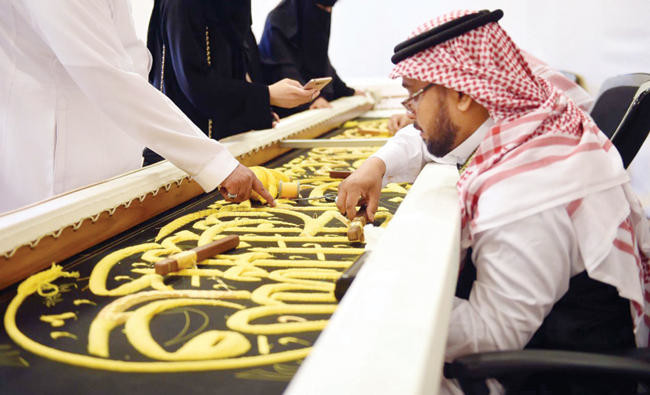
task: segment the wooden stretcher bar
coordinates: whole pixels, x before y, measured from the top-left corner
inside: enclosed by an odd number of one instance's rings
[[[59,262],[122,232],[203,193],[202,188],[185,173],[164,160],[154,165],[49,199],[27,207],[0,215],[0,290],[54,263]],[[262,164],[290,150],[281,146],[281,141],[289,138],[296,139],[317,137],[372,108],[374,101],[370,95],[343,98],[332,102],[332,108],[300,113],[282,120],[274,129],[248,132],[221,141],[240,162],[247,166]]]
[[[382,146],[389,140],[385,138],[376,138],[374,139],[329,139],[325,140],[311,139],[303,139],[299,140],[297,139],[285,140],[280,143],[280,146],[284,148],[340,148],[351,147],[367,147]]]

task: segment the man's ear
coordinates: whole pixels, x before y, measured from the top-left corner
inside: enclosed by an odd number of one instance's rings
[[[458,92],[459,98],[458,96],[457,107],[459,111],[463,112],[467,111],[470,107],[473,101],[473,99],[468,95],[461,92]]]

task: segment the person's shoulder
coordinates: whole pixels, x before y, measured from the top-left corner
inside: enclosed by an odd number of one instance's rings
[[[271,10],[267,16],[266,25],[277,35],[285,36],[287,38],[291,38],[295,36],[298,30],[297,23],[297,16],[296,11],[289,2],[282,2],[277,6]]]

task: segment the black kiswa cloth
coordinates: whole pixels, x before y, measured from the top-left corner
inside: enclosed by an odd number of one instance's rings
[[[331,13],[315,5],[333,6],[334,1],[294,0],[282,0],[268,15],[259,47],[265,81],[270,85],[284,78],[295,79],[303,84],[313,78],[330,76],[334,80],[320,92],[326,100],[332,100],[345,96],[354,95],[354,90],[348,87],[340,78],[331,63],[328,55],[331,21]],[[279,115],[284,116],[306,109],[309,105],[305,105],[292,109],[276,109]]]
[[[224,1],[202,0],[156,0],[150,20],[147,45],[153,57],[153,65],[149,76],[150,82],[168,96],[207,136],[217,139],[253,129],[266,129],[272,127],[272,120],[268,88],[263,80],[257,43],[251,29],[251,0]],[[252,82],[246,82],[246,73],[250,76]]]
[[[0,394],[68,394],[72,393],[100,395],[130,394],[147,395],[173,394],[194,395],[282,395],[295,371],[300,367],[301,360],[290,360],[258,366],[243,365],[233,369],[156,373],[118,372],[71,365],[31,353],[12,341],[5,332],[4,325],[0,325]],[[22,333],[41,344],[73,354],[88,355],[88,338],[89,328],[104,308],[123,296],[96,295],[88,287],[89,278],[100,259],[120,250],[154,241],[161,228],[189,214],[215,208],[214,203],[222,199],[217,190],[196,197],[60,263],[66,271],[79,271],[79,278],[60,278],[53,282],[60,291],[58,295],[33,293],[18,309],[15,320]],[[227,320],[238,308],[192,304],[158,312],[147,324],[153,338],[166,352],[176,352],[193,338],[214,330],[229,331]],[[263,285],[285,283],[268,277],[260,278],[259,282],[215,276],[203,276],[197,285],[190,276],[166,276],[163,283],[177,290],[215,291],[230,289],[252,293]],[[123,331],[122,323],[109,332],[109,359],[124,361],[154,362],[165,366],[167,362],[151,358],[137,350]],[[132,271],[144,263],[139,252],[122,260],[111,268],[106,285],[108,290],[124,285],[127,276],[133,280],[145,275]],[[304,224],[303,215],[313,218],[323,214],[322,206],[303,201],[296,204],[301,210],[275,211],[274,217],[281,227],[302,228]],[[314,344],[320,334],[320,330],[307,330],[303,332],[267,334],[271,354],[305,348],[307,344],[290,341],[284,344],[279,339],[289,336]],[[269,272],[310,266],[310,261],[317,258],[315,249],[313,254],[298,256],[291,252],[273,252],[272,257],[280,265],[284,262],[296,262],[287,266],[261,266]],[[352,260],[352,254],[337,254],[339,241],[327,240],[338,231],[334,227],[331,232],[320,233],[320,246],[333,252],[326,254],[326,261],[339,262]],[[313,159],[310,150],[296,149],[264,165],[269,168],[280,168],[296,159],[304,162]],[[248,240],[249,247],[240,244],[239,251],[226,253],[231,256],[278,247],[277,241],[261,240]],[[292,165],[288,168],[303,168],[306,179],[326,172],[331,165],[325,160],[311,166]],[[41,315],[59,314],[74,311],[77,317],[66,319],[63,327],[54,327],[40,319]],[[403,193],[385,192],[381,198],[381,205],[393,214],[400,204],[395,199]],[[6,310],[16,293],[15,286],[0,292],[0,317],[4,317]],[[261,355],[257,346],[258,334],[241,332],[251,345],[250,349],[237,358]],[[249,234],[268,235],[263,229],[256,231],[257,223],[251,223],[246,230],[224,229],[221,234]],[[200,234],[204,231],[193,225],[205,219],[201,217],[176,229]],[[252,325],[277,323],[280,313],[254,319]],[[291,242],[297,233],[277,231],[285,236],[288,246],[312,248],[299,241]],[[351,169],[358,157],[353,155],[337,165],[342,169]],[[308,321],[328,319],[326,315],[294,313]],[[226,298],[247,308],[260,306],[249,298],[233,300]],[[66,331],[78,337],[52,339],[51,331]],[[196,247],[196,240],[178,241],[177,246],[185,250]],[[346,129],[342,128],[328,132],[324,138],[342,134]],[[268,221],[269,217],[258,211],[257,220]],[[84,299],[95,303],[77,305],[75,301]],[[150,300],[134,306],[130,312],[145,306]],[[224,220],[238,216],[238,209]],[[314,290],[299,291],[305,294],[320,291]],[[327,270],[343,271],[341,266]],[[22,357],[29,366],[20,364]],[[211,268],[201,265],[201,270]],[[238,205],[228,204],[232,209]],[[52,288],[43,287],[42,292]]]
[[[486,24],[500,20],[503,16],[503,11],[499,9],[491,12],[487,10],[483,10],[473,14],[469,14],[443,24],[409,39],[397,45],[394,49],[394,54],[391,59],[392,63],[396,64],[405,59],[421,51],[434,46],[461,35]]]

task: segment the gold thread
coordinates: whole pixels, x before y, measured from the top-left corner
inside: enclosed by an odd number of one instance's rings
[[[239,311],[229,317],[226,323],[230,329],[245,333],[272,335],[287,333],[292,333],[314,331],[320,331],[327,325],[327,320],[265,324],[251,324],[250,322],[259,318],[271,315],[300,314],[332,314],[336,308],[336,304],[298,305],[271,305],[255,307]]]
[[[65,337],[70,338],[76,340],[77,338],[77,336],[71,333],[63,331],[52,331],[50,334],[51,338],[56,340],[62,337]]]
[[[210,46],[209,29],[207,25],[205,28],[205,33],[206,53],[206,59],[208,66],[211,66],[211,57]]]
[[[77,299],[73,301],[74,306],[78,306],[82,304],[89,304],[95,306],[96,306],[96,303],[87,299]]]
[[[178,269],[184,269],[189,268],[193,266],[197,263],[197,259],[198,257],[196,252],[191,250],[183,251],[172,256],[171,258],[175,259],[178,265]]]
[[[257,335],[258,352],[263,355],[268,354],[269,354],[270,350],[270,347],[267,336],[263,335]],[[307,345],[310,346],[311,344]]]
[[[54,315],[41,315],[40,318],[41,321],[48,323],[53,327],[60,327],[64,325],[66,319],[74,318],[76,321],[77,317],[76,313],[70,312]]]
[[[335,204],[326,202],[310,202],[307,207],[288,200],[280,200],[277,208],[251,206],[250,202],[233,204],[220,200],[210,205],[210,210],[185,216],[164,226],[156,238],[156,242],[124,248],[107,255],[95,267],[88,281],[91,292],[95,295],[115,297],[125,295],[114,300],[95,317],[88,331],[88,354],[75,354],[37,343],[20,332],[15,323],[17,311],[28,296],[38,294],[48,297],[64,292],[64,284],[54,282],[59,276],[69,277],[65,272],[26,280],[5,313],[5,326],[10,337],[27,350],[59,362],[99,369],[130,372],[156,372],[237,369],[295,361],[306,356],[310,348],[272,353],[273,346],[309,346],[309,341],[288,335],[294,333],[321,330],[336,307],[333,295],[334,281],[362,249],[351,248],[340,235],[347,230],[345,219],[337,214]],[[189,243],[201,245],[229,234],[237,234],[247,242],[235,251],[202,261],[202,266],[182,270],[172,275],[191,277],[194,285],[201,277],[217,282],[224,291],[174,290],[181,283],[165,282],[153,271],[151,263],[188,248]],[[277,170],[264,172],[274,186],[283,176],[299,178],[320,192],[335,191],[339,183],[327,177],[330,169],[353,169],[372,149],[315,149]],[[203,325],[189,334],[188,305],[220,306],[233,309],[226,321],[227,329],[209,330]],[[179,307],[184,311],[185,325],[175,337],[165,344],[158,344],[151,336],[149,324],[157,314],[166,314]],[[141,354],[156,361],[136,362],[110,359],[108,338],[122,333]],[[222,279],[262,282],[255,291],[233,291]],[[110,290],[106,289],[108,276],[117,279],[117,268],[129,270],[131,279],[118,272],[127,283]],[[391,184],[381,191],[402,195],[409,188]],[[383,206],[377,214],[386,224],[392,215]],[[169,342],[183,343],[176,352],[168,352]],[[245,356],[254,342],[260,355]],[[273,242],[274,247],[259,248],[259,242]],[[268,317],[273,324],[259,324],[257,319]],[[307,319],[312,315],[323,315],[323,320]],[[244,299],[240,305],[229,300]],[[210,42],[206,33],[206,54]]]
[[[166,47],[163,43],[162,50],[161,70],[159,89],[162,93],[164,89],[164,79],[165,63],[166,51]]]

